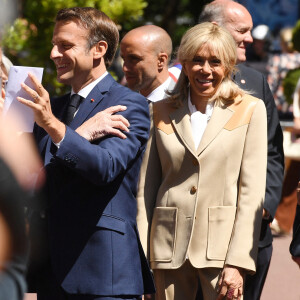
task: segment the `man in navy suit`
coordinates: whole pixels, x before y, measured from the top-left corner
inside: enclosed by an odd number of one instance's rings
[[[239,3],[229,0],[216,0],[205,6],[199,18],[199,22],[209,21],[222,26],[230,32],[237,44],[237,56],[238,60],[237,71],[234,80],[241,88],[251,92],[252,95],[263,100],[265,104],[267,112],[268,128],[268,152],[267,173],[266,190],[260,239],[256,270],[256,274],[252,276],[246,275],[244,294],[244,300],[259,300],[264,284],[269,267],[272,253],[272,236],[269,224],[273,219],[281,197],[284,168],[283,139],[282,131],[280,125],[277,111],[272,94],[265,78],[261,73],[245,65],[246,57],[246,47],[253,42],[251,32],[253,25],[251,16],[247,9]]]
[[[58,11],[52,40],[53,46],[50,57],[56,65],[58,81],[72,87],[72,94],[78,94],[82,100],[78,107],[73,112],[74,119],[70,120],[67,107],[70,100],[69,94],[49,101],[49,95],[35,77],[30,75],[35,87],[35,91],[23,83],[23,88],[34,100],[33,102],[20,97],[18,101],[33,109],[36,123],[35,134],[41,154],[44,158],[47,180],[45,189],[48,200],[46,210],[49,245],[50,262],[46,269],[42,286],[38,286],[38,299],[52,300],[137,299],[143,294],[154,293],[152,277],[139,240],[136,224],[136,196],[137,181],[142,157],[148,137],[150,121],[146,98],[116,83],[106,70],[112,62],[118,44],[119,36],[116,25],[102,12],[93,8],[71,8]],[[90,142],[79,134],[83,132],[81,125],[93,116],[103,111],[110,114],[120,111],[109,118],[117,129],[124,129],[118,136],[106,135],[105,130]],[[129,131],[124,124],[130,124]]]

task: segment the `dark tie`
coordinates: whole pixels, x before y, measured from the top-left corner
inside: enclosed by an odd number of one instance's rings
[[[82,97],[81,96],[77,94],[73,94],[71,97],[64,116],[63,121],[66,125],[69,125],[71,123],[78,108],[82,99]]]

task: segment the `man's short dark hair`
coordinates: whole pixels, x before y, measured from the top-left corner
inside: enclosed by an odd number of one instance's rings
[[[108,48],[104,58],[107,69],[111,64],[113,60],[119,41],[119,34],[118,29],[116,25],[106,14],[101,11],[91,7],[75,7],[73,8],[66,8],[59,11],[56,17],[56,22],[68,22],[72,21],[76,23],[89,31],[89,36],[87,37],[88,49],[90,49],[100,41],[104,41],[108,43]]]

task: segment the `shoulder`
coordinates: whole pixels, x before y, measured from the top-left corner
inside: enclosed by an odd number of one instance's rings
[[[157,128],[163,131],[164,133],[169,134],[173,133],[174,131],[170,116],[173,112],[179,108],[179,107],[175,105],[176,104],[168,99],[170,98],[166,98],[166,99],[150,104],[150,113],[151,111],[151,107],[153,107],[152,116],[153,122],[156,128]]]
[[[256,97],[257,97],[263,100],[264,101],[268,101],[265,99],[267,93],[270,89],[266,79],[264,75],[258,71],[244,64],[239,64],[237,67],[237,72],[235,77],[235,81],[239,86],[241,88],[247,91]]]
[[[230,107],[233,109],[237,110],[237,109],[244,112],[253,112],[253,111],[257,106],[261,107],[260,106],[264,107],[264,104],[262,100],[254,96],[247,94],[245,94],[241,97],[237,97],[234,102]]]
[[[241,97],[242,101],[240,101],[244,103],[244,105],[252,106],[255,105],[259,102],[261,102],[261,99],[258,98],[252,95],[246,94],[245,94]],[[234,101],[240,102],[237,99]]]
[[[111,86],[110,90],[109,91],[109,96],[116,97],[120,99],[127,99],[125,100],[136,104],[141,104],[148,107],[148,104],[146,98],[142,95],[134,91],[133,91],[126,87],[116,82],[114,82]]]
[[[100,93],[104,95],[104,97],[110,97],[112,99],[119,99],[120,101],[124,101],[124,99],[134,99],[134,101],[137,99],[142,99],[147,102],[144,97],[140,94],[131,90],[128,88],[116,82],[114,78],[108,73],[102,80],[98,82],[94,89],[97,89]]]
[[[149,105],[153,107],[153,117],[157,119],[164,119],[168,118],[169,114],[176,110],[176,108],[177,108],[173,102],[168,99],[170,98],[167,98],[161,101],[153,102]]]
[[[261,79],[263,76],[264,75],[260,72],[251,67],[246,65],[245,63],[242,63],[237,65],[237,74],[239,74],[243,77],[251,77]]]
[[[147,124],[148,127],[150,123],[149,110],[149,106],[147,101],[145,97],[138,93],[133,91],[128,88],[123,86],[116,82],[114,82],[111,86],[109,90],[104,97],[107,99],[103,103],[103,105],[108,106],[112,106],[121,105],[126,106],[126,110],[121,112],[117,113],[123,115],[129,122],[132,129],[134,125],[141,126]]]
[[[237,96],[227,107],[233,110],[240,109],[244,108],[251,107],[255,106],[261,100],[258,98],[248,94],[244,94],[243,96]]]
[[[250,122],[253,114],[256,109],[265,111],[264,105],[262,101],[262,100],[247,94],[245,94],[245,95],[241,97],[241,96],[238,97],[227,107],[234,112],[234,115],[226,125],[225,128],[229,130],[231,130],[240,126],[251,123]]]
[[[93,88],[98,90],[97,92],[103,94],[103,99],[101,102],[102,104],[98,107],[102,108],[105,106],[109,107],[110,106],[123,105],[128,108],[122,114],[126,115],[126,118],[128,118],[128,113],[132,114],[133,111],[139,112],[143,112],[145,114],[149,117],[149,110],[148,103],[145,97],[138,93],[133,91],[126,87],[118,83],[114,80],[110,74],[109,74]]]

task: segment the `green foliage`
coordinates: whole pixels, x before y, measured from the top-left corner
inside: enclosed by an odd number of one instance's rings
[[[127,28],[136,20],[140,18],[143,14],[143,10],[147,5],[146,1],[142,0],[26,0],[23,9],[23,18],[18,18],[11,27],[7,28],[3,37],[2,44],[6,55],[17,65],[44,67],[45,69],[43,80],[45,87],[52,93],[59,94],[63,93],[67,88],[60,84],[56,80],[56,71],[53,63],[49,57],[52,46],[51,42],[55,17],[58,11],[63,8],[79,6],[80,7],[94,7],[103,11],[118,24]]]
[[[144,17],[144,22],[150,22],[163,28],[168,32],[172,39],[175,50],[180,43],[180,41],[183,34],[189,28],[197,24],[199,17],[204,5],[205,5],[213,1],[211,0],[149,0],[148,5],[145,10]]]
[[[116,22],[120,24],[124,24],[125,23],[129,20],[136,20],[141,17],[143,16],[143,11],[147,4],[145,1],[125,0],[103,0],[99,1],[101,5],[97,8],[103,10],[108,16]]]
[[[300,19],[296,24],[294,28],[293,29],[293,34],[292,38],[293,46],[296,51],[300,52]]]
[[[290,104],[292,104],[293,100],[293,94],[295,90],[297,82],[300,77],[300,68],[298,68],[289,71],[283,81],[284,96],[285,96],[286,101]]]
[[[287,74],[283,81],[284,97],[285,95],[286,101],[290,104],[292,104],[293,100],[293,94],[295,90],[297,82],[300,77],[300,68],[295,68],[297,69],[290,70]],[[294,50],[300,52],[300,20],[299,20],[293,29],[292,41],[293,43]]]

